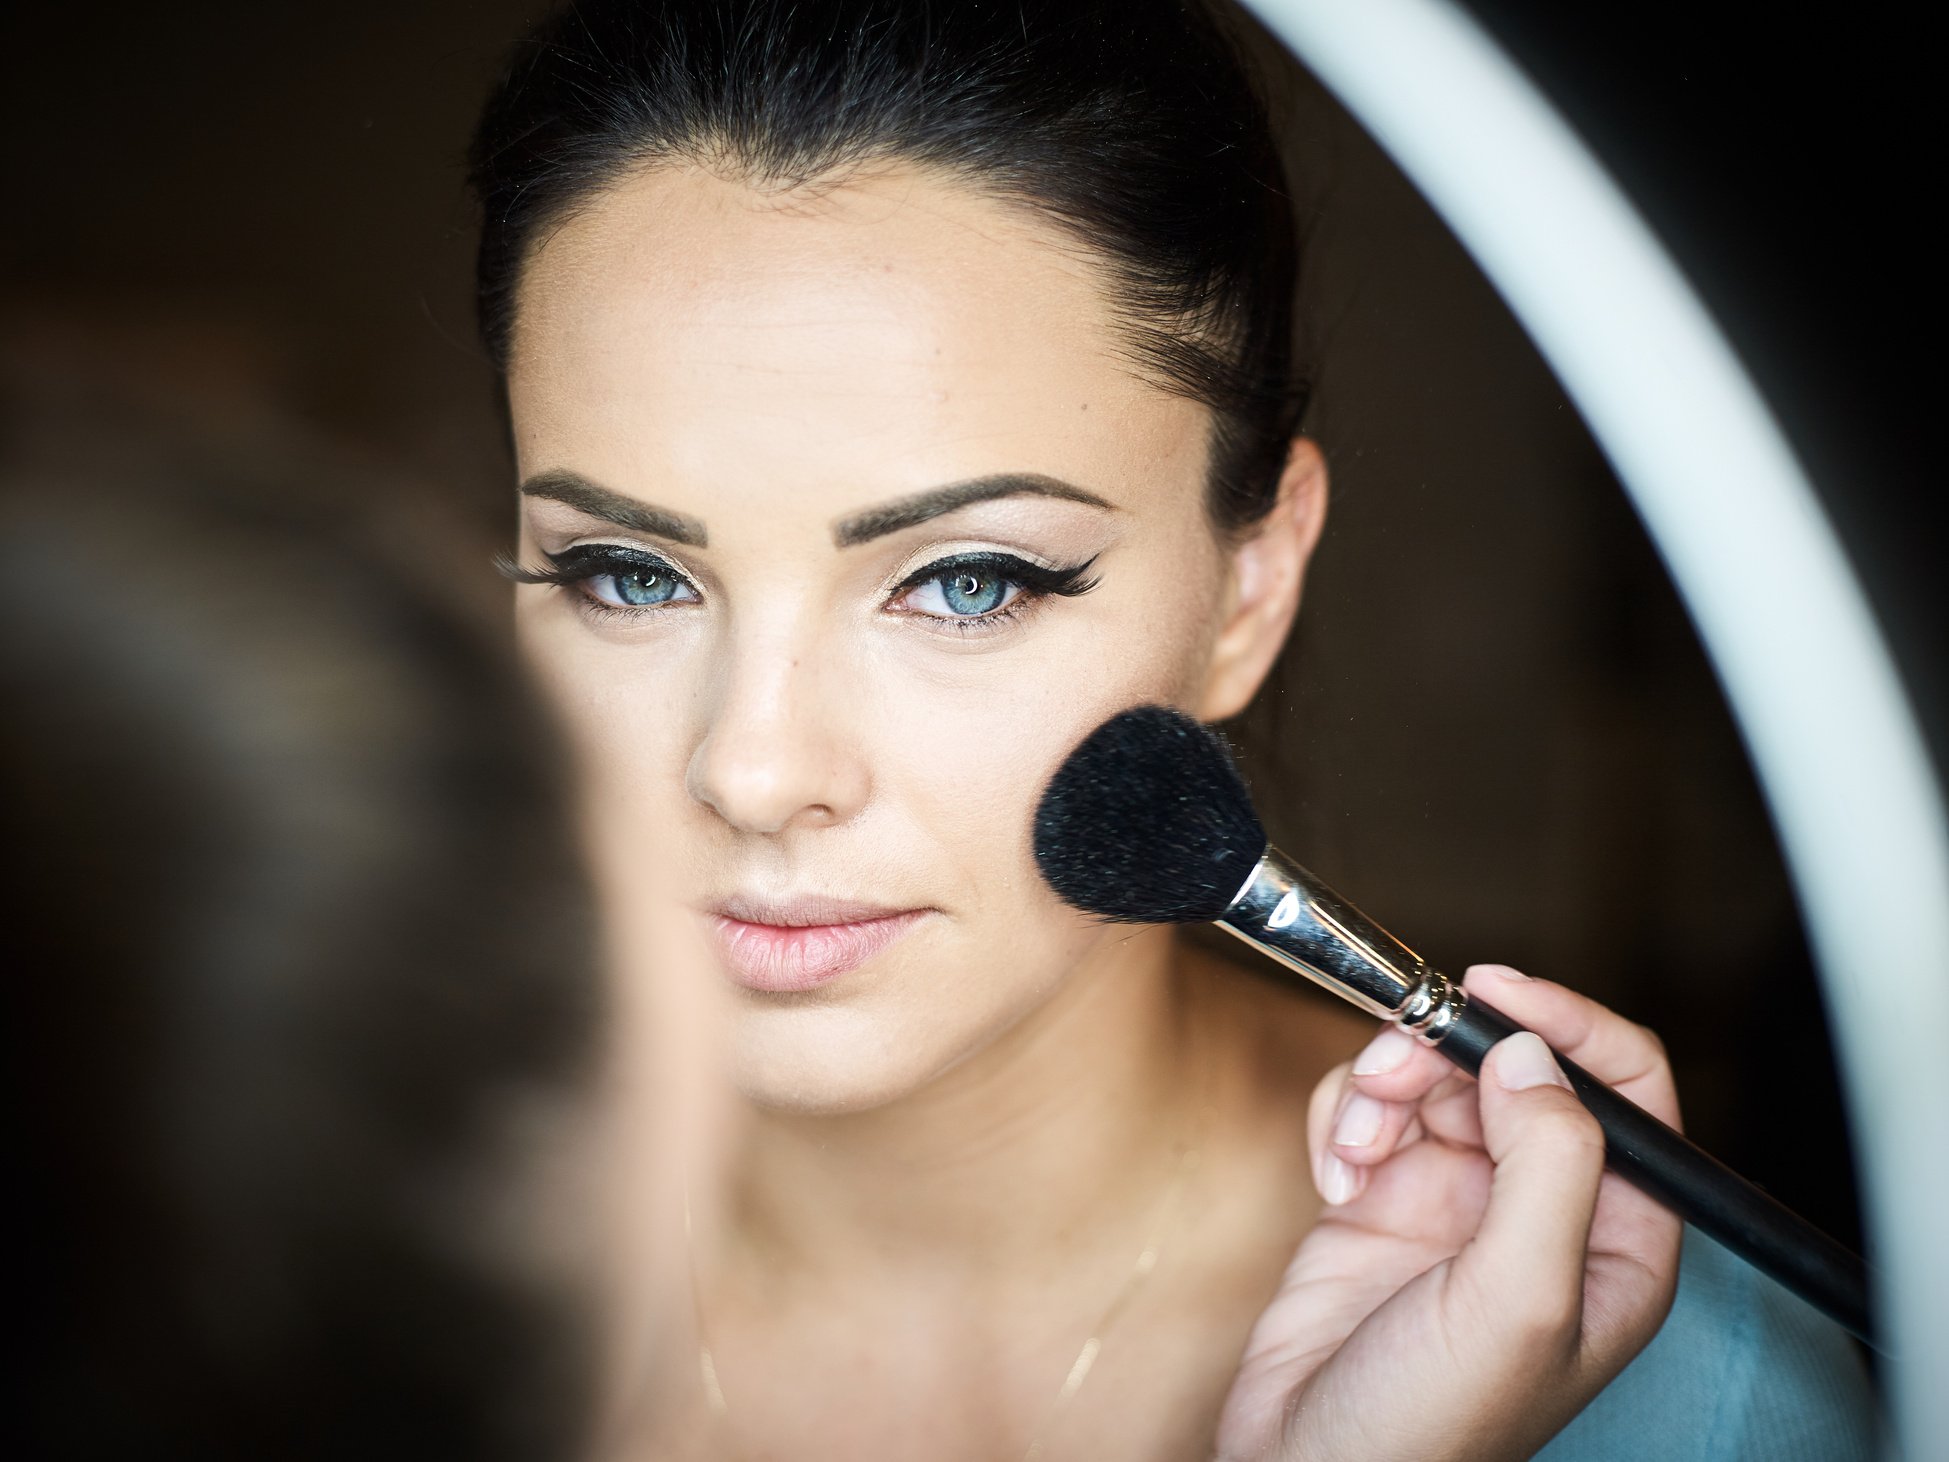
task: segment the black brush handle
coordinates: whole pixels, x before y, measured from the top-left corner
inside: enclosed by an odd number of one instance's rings
[[[1474,1076],[1491,1046],[1525,1028],[1422,962],[1412,951],[1276,848],[1268,847],[1247,882],[1217,923],[1288,968],[1376,1016],[1425,1037],[1450,1060]],[[1559,1066],[1604,1131],[1609,1169],[1797,1294],[1872,1347],[1867,1270],[1863,1260],[1573,1062],[1556,1055]]]
[[[1562,1055],[1552,1053],[1579,1098],[1598,1120],[1605,1136],[1609,1169],[1812,1304],[1872,1347],[1867,1266],[1858,1256],[1662,1122]],[[1500,1040],[1526,1029],[1471,993],[1460,1016],[1435,1049],[1472,1075],[1477,1075],[1488,1050]]]

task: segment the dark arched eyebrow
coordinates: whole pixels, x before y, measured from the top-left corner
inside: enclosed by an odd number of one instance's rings
[[[1033,495],[1077,502],[1108,511],[1118,511],[1114,505],[1094,494],[1056,478],[1030,473],[1008,473],[967,480],[914,494],[841,519],[832,526],[835,546],[846,548],[910,527],[977,502],[1014,496]]]
[[[520,486],[521,495],[558,501],[577,510],[634,531],[693,547],[707,546],[707,530],[701,521],[650,504],[602,486],[574,471],[550,468],[527,479]]]
[[[979,502],[1014,496],[1041,496],[1075,502],[1107,511],[1119,511],[1105,499],[1060,479],[1032,473],[1008,473],[961,481],[900,498],[839,520],[831,528],[835,545],[844,549],[890,534]],[[708,545],[705,523],[603,486],[570,469],[548,469],[523,481],[521,495],[551,500],[624,528],[696,548]]]

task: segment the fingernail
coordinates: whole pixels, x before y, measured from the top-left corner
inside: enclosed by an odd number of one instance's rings
[[[1510,982],[1530,982],[1533,978],[1512,967],[1501,964],[1489,963],[1470,966],[1470,971],[1480,971]]]
[[[1415,1048],[1414,1039],[1396,1027],[1389,1027],[1374,1037],[1355,1059],[1352,1069],[1354,1075],[1377,1075],[1394,1071],[1404,1064]]]
[[[1323,1154],[1321,1177],[1321,1195],[1329,1205],[1338,1205],[1348,1202],[1354,1197],[1358,1187],[1358,1174],[1353,1167],[1332,1154]]]
[[[1352,1147],[1364,1147],[1373,1143],[1380,1130],[1385,1109],[1379,1101],[1355,1091],[1348,1097],[1333,1126],[1332,1137],[1333,1144]]]
[[[1547,1045],[1536,1034],[1525,1031],[1507,1038],[1496,1047],[1496,1073],[1499,1084],[1507,1090],[1523,1090],[1552,1082],[1568,1090],[1569,1082],[1557,1065]]]

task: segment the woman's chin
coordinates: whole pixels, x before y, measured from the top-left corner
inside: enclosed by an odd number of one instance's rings
[[[840,1115],[887,1107],[926,1088],[985,1040],[982,1034],[891,1024],[845,1008],[745,1011],[732,1018],[727,1051],[729,1080],[746,1102],[759,1109],[804,1116]]]
[[[939,1073],[940,1068],[890,1059],[884,1051],[782,1051],[769,1041],[759,1050],[746,1051],[734,1040],[729,1078],[744,1101],[759,1110],[802,1116],[835,1116],[887,1107],[926,1087]]]

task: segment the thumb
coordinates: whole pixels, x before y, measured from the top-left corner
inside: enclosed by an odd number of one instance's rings
[[[1507,1318],[1566,1339],[1579,1333],[1588,1240],[1606,1157],[1602,1128],[1575,1095],[1544,1041],[1526,1030],[1497,1042],[1484,1059],[1478,1085],[1484,1144],[1495,1166],[1490,1195],[1475,1237],[1456,1258],[1455,1276]]]

